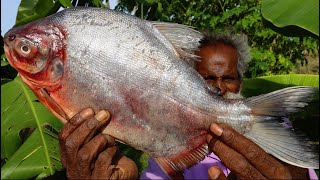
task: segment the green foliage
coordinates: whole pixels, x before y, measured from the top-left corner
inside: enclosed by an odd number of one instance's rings
[[[7,63],[6,58],[4,52],[4,48],[2,45],[0,50],[1,60],[1,67],[4,66],[8,65],[8,61]],[[2,34],[1,37],[0,41],[1,45],[4,44]]]
[[[250,68],[246,71],[246,75],[250,77],[265,76],[276,74],[287,74],[291,72],[294,67],[294,65],[290,60],[290,59],[285,57],[281,54],[278,54],[278,56],[271,52],[261,48],[252,48],[251,53],[252,57],[252,61],[250,61],[248,65]]]
[[[105,8],[107,7],[103,2],[103,0],[79,0],[75,1],[73,0],[72,2],[73,6],[82,6],[97,7],[101,7]],[[67,1],[72,1],[70,0],[64,0]]]
[[[261,8],[263,17],[279,27],[282,27],[290,25],[295,25],[305,29],[313,33],[319,37],[319,1],[313,0],[309,0],[303,1],[303,3],[299,0],[283,0],[279,1],[269,0],[262,0],[262,6]]]
[[[135,149],[130,146],[120,143],[118,143],[119,148],[121,152],[122,153],[129,158],[135,161],[135,162],[137,166],[139,171],[139,175],[147,168],[148,162],[147,164],[148,158],[149,156],[145,153],[141,151],[139,151]]]
[[[70,0],[59,0],[59,2],[60,2],[62,6],[66,8],[67,7],[73,7],[73,5]]]
[[[54,174],[58,170],[63,169],[60,160],[59,145],[56,132],[64,125],[55,117],[41,104],[37,100],[33,93],[18,76],[12,81],[1,86],[1,159],[5,159],[6,163],[1,167],[1,178],[6,179],[23,179],[36,177],[41,178]],[[20,136],[20,133],[29,132],[30,136],[23,142]]]
[[[2,54],[1,57],[1,67],[4,66],[8,65],[8,62],[6,60],[5,54]]]
[[[16,20],[15,26],[17,26],[25,24],[31,22],[49,15],[55,13],[61,6],[60,2],[58,1],[44,0],[32,0],[30,1],[22,0],[19,6],[17,15]]]

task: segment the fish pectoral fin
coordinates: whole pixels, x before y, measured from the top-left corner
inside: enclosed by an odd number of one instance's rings
[[[45,89],[41,88],[36,92],[35,93],[40,101],[57,117],[64,123],[68,122],[68,117],[59,105],[53,100]]]
[[[166,37],[174,47],[176,51],[178,56],[182,59],[199,61],[200,57],[194,54],[194,50],[198,50],[200,43],[199,41],[203,38],[203,34],[196,30],[192,27],[180,24],[175,23],[159,22],[151,22],[154,26],[160,33]]]
[[[307,140],[306,136],[290,129],[291,128],[286,128],[276,120],[266,120],[255,123],[250,131],[244,135],[253,141],[265,150],[266,152],[287,163],[304,168],[310,168],[319,169],[319,157],[318,150],[317,146],[313,143]]]
[[[204,144],[197,148],[196,148],[189,152],[185,153],[179,153],[179,154],[168,157],[158,157],[154,158],[155,161],[166,174],[172,179],[183,179],[183,174],[184,170],[196,164],[200,161],[203,160],[206,155],[208,155],[208,148],[206,144]]]

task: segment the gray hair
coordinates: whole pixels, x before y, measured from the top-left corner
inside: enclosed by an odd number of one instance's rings
[[[238,56],[238,60],[237,69],[241,80],[247,67],[247,63],[251,60],[250,53],[250,48],[248,44],[248,38],[245,34],[241,33],[237,33],[229,31],[223,33],[219,32],[209,32],[205,31],[204,33],[203,31],[204,37],[200,42],[201,44],[199,48],[203,46],[210,44],[218,44],[222,43],[225,44],[230,45],[236,49]]]

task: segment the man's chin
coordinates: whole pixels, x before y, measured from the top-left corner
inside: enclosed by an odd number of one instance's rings
[[[227,92],[223,95],[223,98],[228,99],[239,99],[244,98],[244,97],[240,95],[240,91],[239,93],[235,93]]]

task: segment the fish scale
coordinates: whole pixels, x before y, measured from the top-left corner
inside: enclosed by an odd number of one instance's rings
[[[319,168],[318,154],[310,143],[288,129],[283,128],[279,118],[306,106],[313,96],[315,89],[310,87],[290,87],[263,95],[246,99],[226,100],[216,94],[216,89],[208,85],[205,81],[187,61],[199,58],[193,54],[199,45],[202,34],[191,27],[174,23],[156,22],[151,22],[126,14],[110,10],[98,8],[70,8],[40,20],[10,30],[4,37],[5,51],[10,64],[17,69],[23,80],[29,86],[44,105],[63,122],[67,121],[83,109],[90,107],[96,112],[103,109],[110,111],[112,115],[110,123],[103,131],[121,141],[149,154],[170,177],[175,178],[187,168],[202,160],[208,153],[206,137],[210,123],[224,122],[255,142],[269,153],[286,162],[297,166]],[[28,46],[40,49],[37,56],[26,55],[22,57],[16,55],[22,52],[14,46],[15,41],[29,42]],[[50,57],[46,57],[46,64],[43,68],[38,58],[43,58],[43,48],[49,48],[51,52]],[[283,143],[288,135],[292,137],[288,143]],[[33,68],[40,72],[34,74]],[[291,152],[295,156],[288,156]]]

